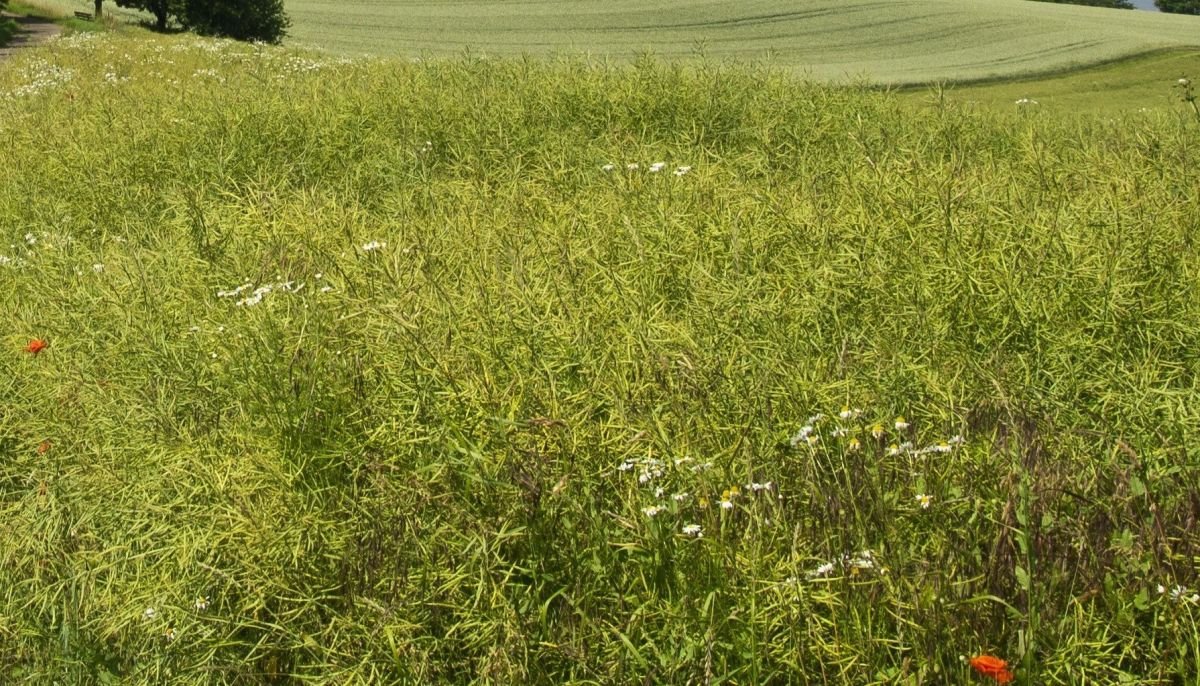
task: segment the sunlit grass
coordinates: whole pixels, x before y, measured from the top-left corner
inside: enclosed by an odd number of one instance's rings
[[[917,115],[894,95],[809,84],[765,68],[522,60],[360,61],[191,39],[73,36],[0,66],[0,129],[6,172],[0,200],[0,659],[5,683],[251,684],[256,683],[721,683],[970,684],[970,655],[1002,656],[1025,684],[1190,683],[1197,671],[1197,372],[1200,330],[1196,116],[1182,107],[1110,120],[1039,111],[981,112],[952,103]]]

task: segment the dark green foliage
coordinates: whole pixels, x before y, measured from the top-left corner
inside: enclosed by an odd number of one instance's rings
[[[1126,9],[1136,9],[1128,0],[1034,0],[1041,2],[1048,2],[1062,4],[1071,4],[1089,6]]]
[[[15,34],[19,27],[13,20],[4,17],[0,17],[0,45],[4,45]],[[0,0],[0,10],[6,9],[7,0]]]
[[[286,35],[286,29],[290,24],[284,9],[283,0],[187,0],[184,15],[184,22],[187,27],[202,35],[218,36],[244,40],[253,40],[277,43]]]
[[[160,31],[165,31],[168,27],[170,18],[180,16],[184,8],[184,0],[115,0],[118,6],[142,10],[155,15],[155,28]]]
[[[1164,12],[1194,15],[1200,15],[1200,0],[1156,0],[1156,4],[1159,9]]]

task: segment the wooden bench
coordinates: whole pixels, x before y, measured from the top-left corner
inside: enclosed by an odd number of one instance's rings
[[[82,20],[89,21],[93,21],[93,15],[87,12],[75,11],[74,14],[75,18]]]

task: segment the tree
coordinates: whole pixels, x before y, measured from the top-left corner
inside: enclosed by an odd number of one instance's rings
[[[1200,15],[1200,0],[1156,0],[1157,7],[1163,12],[1193,15]]]
[[[278,43],[285,35],[290,22],[285,12],[283,0],[185,0],[185,9],[181,18],[185,26],[199,34],[232,38],[240,40],[251,40]]]
[[[131,8],[145,11],[154,15],[156,19],[155,28],[160,31],[167,31],[169,20],[172,16],[178,18],[184,8],[184,0],[115,0],[118,6]]]
[[[1062,4],[1071,4],[1089,6],[1113,8],[1126,9],[1136,9],[1128,0],[1038,0],[1036,1],[1047,2]]]

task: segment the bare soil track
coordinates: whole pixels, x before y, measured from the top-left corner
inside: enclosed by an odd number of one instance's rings
[[[0,48],[0,61],[23,48],[34,46],[57,35],[62,31],[62,27],[48,19],[28,16],[18,16],[4,13],[5,17],[13,19],[21,26],[21,30],[14,36],[10,42]]]

